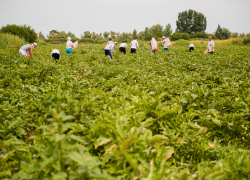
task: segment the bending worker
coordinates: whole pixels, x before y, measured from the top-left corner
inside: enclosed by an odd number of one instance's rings
[[[58,49],[53,49],[51,53],[51,57],[55,59],[56,61],[61,59],[61,57],[60,53]]]
[[[194,51],[194,44],[190,44],[189,47],[189,51],[190,53],[193,49]]]
[[[112,44],[107,44],[105,48],[105,55],[109,56],[112,61],[113,59],[113,57],[111,52],[113,52],[115,47],[117,44],[117,42],[116,42]]]
[[[33,52],[34,48],[38,47],[37,46],[37,43],[33,43],[32,45],[27,44],[21,47],[19,51],[20,56],[31,56],[32,57],[33,56]]]
[[[125,41],[124,41],[120,44],[119,51],[123,53],[121,54],[126,54],[127,44],[126,45]]]

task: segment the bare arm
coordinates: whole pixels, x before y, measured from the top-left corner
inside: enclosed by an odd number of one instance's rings
[[[30,57],[34,56],[33,55],[33,46],[30,46],[30,50],[29,54],[30,52]]]

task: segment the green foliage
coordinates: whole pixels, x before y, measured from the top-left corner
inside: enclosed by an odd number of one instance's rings
[[[250,36],[243,38],[243,45],[250,45]]]
[[[204,32],[206,29],[207,24],[206,19],[206,17],[201,13],[199,13],[195,11],[190,9],[191,10],[180,12],[178,15],[178,19],[176,22],[176,27],[177,25],[176,31],[179,32],[186,33],[190,34],[198,32]]]
[[[172,34],[170,38],[172,40],[170,41],[175,41],[180,39],[189,40],[190,38],[189,34],[188,33],[184,33],[176,32]]]
[[[50,34],[54,33],[58,34],[60,32],[56,30],[52,30],[48,33]]]
[[[163,35],[167,37],[171,36],[172,33],[171,24],[168,23],[163,31]]]
[[[174,46],[181,46],[188,47],[190,43],[189,41],[182,39],[180,39],[174,42]]]
[[[237,32],[231,32],[231,36],[232,38],[236,38],[240,36],[239,35]]]
[[[137,30],[136,32],[135,28],[132,34],[133,37],[137,37]]]
[[[62,39],[67,39],[68,36],[67,35],[65,31],[61,31],[60,33],[59,31],[57,38]]]
[[[215,36],[219,39],[222,39],[222,28],[220,26],[219,24],[215,32]]]
[[[91,38],[91,34],[90,31],[86,31],[85,30],[84,35],[81,36],[81,38]]]
[[[190,38],[192,39],[193,38],[208,39],[209,36],[212,36],[213,39],[217,39],[217,37],[216,36],[212,34],[208,34],[204,32],[200,33],[202,32],[198,32],[196,33],[190,34]]]
[[[144,32],[145,34],[146,37],[150,32],[148,27],[146,27]]]
[[[219,24],[215,32],[215,36],[219,39],[229,39],[231,37],[231,33],[228,29],[224,28],[221,28]]]
[[[152,28],[151,26],[149,30],[151,35],[152,35],[151,38],[154,37],[157,39],[157,38],[161,38],[163,35],[163,26],[159,24],[155,25],[152,26]]]
[[[108,38],[109,34],[110,33],[105,31],[103,34],[104,38]]]
[[[0,32],[3,33],[8,33],[12,34],[16,36],[20,36],[18,37],[23,38],[25,39],[25,41],[32,43],[36,41],[37,40],[37,36],[38,36],[36,32],[29,26],[23,25],[25,26],[11,25],[7,24],[9,25],[5,25],[7,26],[1,28]]]
[[[116,33],[114,31],[110,31],[110,36],[112,39],[116,39]]]
[[[141,47],[137,54],[129,54],[125,56],[118,52],[114,52],[114,61],[110,61],[104,54],[104,45],[87,44],[83,46],[79,45],[72,55],[67,55],[65,51],[65,44],[47,44],[36,48],[32,59],[19,56],[18,50],[9,49],[8,45],[2,47],[0,59],[1,68],[0,79],[0,179],[66,179],[76,180],[85,179],[143,179],[162,180],[181,179],[185,180],[244,179],[250,179],[250,139],[249,132],[250,124],[249,107],[250,101],[249,46],[225,45],[217,45],[215,56],[204,56],[203,52],[207,45],[197,44],[193,53],[188,53],[187,47],[175,45],[187,41],[179,40],[165,53],[162,48],[153,56],[150,51],[150,46],[144,45],[139,41]],[[61,52],[62,58],[58,63],[49,58],[51,50],[57,48]],[[17,38],[11,35],[5,35],[11,38]],[[13,40],[24,41],[18,38]]]
[[[222,28],[222,39],[229,39],[231,36],[231,32],[228,30],[230,29]]]
[[[44,39],[45,39],[45,37],[40,30],[39,34],[39,38]]]

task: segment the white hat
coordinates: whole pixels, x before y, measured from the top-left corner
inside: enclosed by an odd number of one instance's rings
[[[37,46],[37,43],[34,43],[32,44]]]
[[[116,44],[117,44],[117,42],[113,42]]]
[[[164,35],[162,38],[166,38]]]
[[[71,37],[68,37],[67,40],[71,40]]]

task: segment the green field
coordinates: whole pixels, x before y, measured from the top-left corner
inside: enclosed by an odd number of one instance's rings
[[[1,119],[0,128],[0,179],[16,179],[73,180],[91,179],[152,180],[185,180],[250,179],[250,138],[249,134],[250,122],[250,46],[240,46],[227,43],[216,45],[214,55],[203,56],[206,49],[206,43],[195,43],[195,51],[190,53],[184,41],[177,42],[169,48],[169,52],[163,52],[163,47],[154,55],[150,53],[150,47],[147,42],[140,42],[141,47],[137,54],[122,55],[118,51],[114,53],[114,61],[110,61],[104,54],[104,45],[80,44],[71,56],[65,53],[65,44],[55,45],[40,43],[34,51],[34,58],[19,57],[18,50],[24,41],[11,37],[4,38],[1,34],[0,39],[0,115]],[[49,57],[53,48],[59,49],[63,58],[58,63]]]

